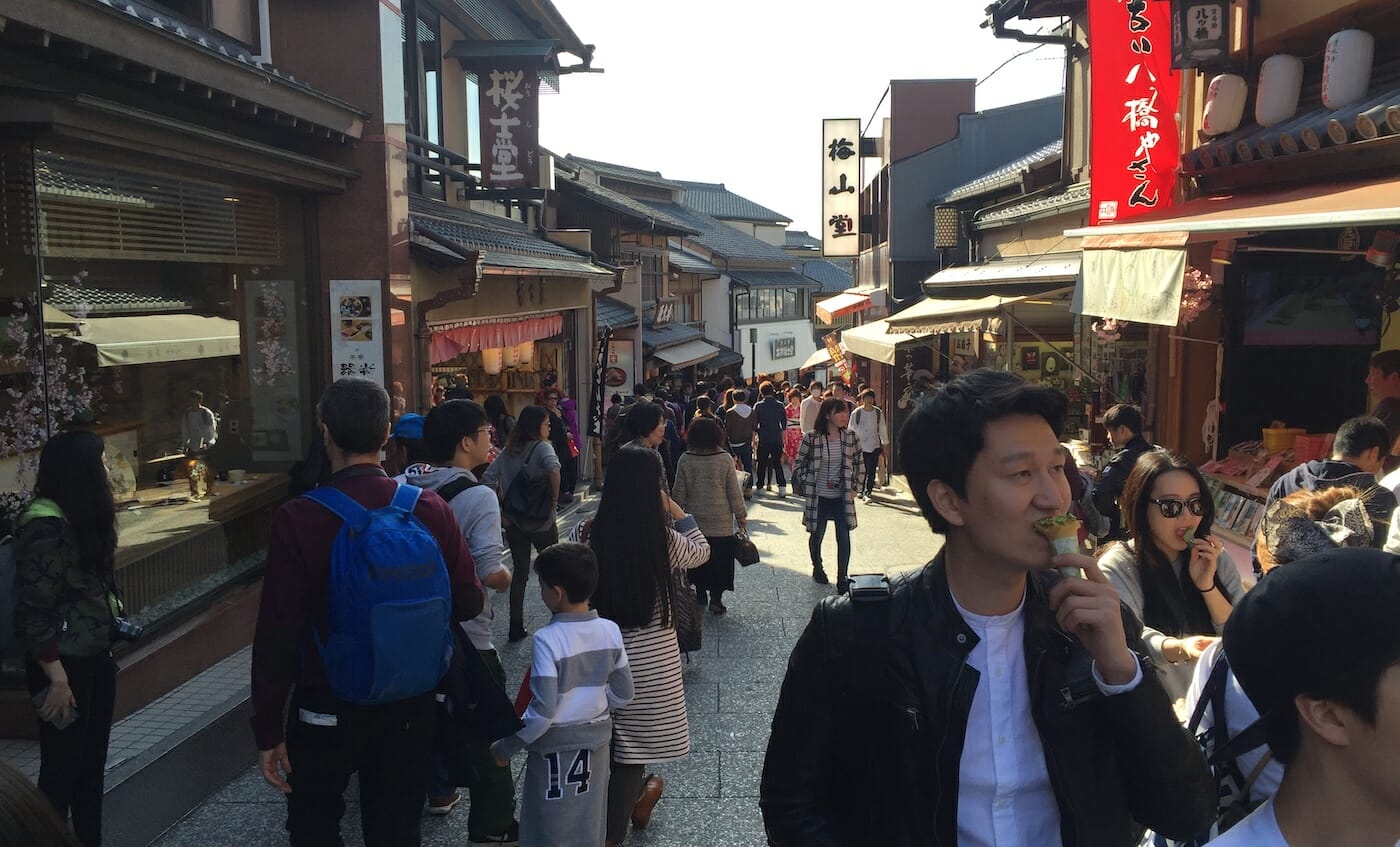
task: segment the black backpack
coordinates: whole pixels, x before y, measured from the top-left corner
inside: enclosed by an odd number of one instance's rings
[[[554,519],[555,507],[549,478],[544,476],[532,477],[529,473],[530,459],[541,442],[536,441],[527,454],[519,470],[507,488],[502,503],[502,513],[524,529],[538,528]]]

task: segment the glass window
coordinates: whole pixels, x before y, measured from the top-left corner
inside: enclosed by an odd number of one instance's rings
[[[216,30],[248,45],[256,46],[259,42],[258,0],[210,0],[210,25]]]

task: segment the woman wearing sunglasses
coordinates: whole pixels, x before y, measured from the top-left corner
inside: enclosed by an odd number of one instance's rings
[[[1121,509],[1131,541],[1114,544],[1099,563],[1125,603],[1143,624],[1143,637],[1162,684],[1174,701],[1187,693],[1197,660],[1218,637],[1234,603],[1244,594],[1239,571],[1219,540],[1209,534],[1215,507],[1203,475],[1188,459],[1166,450],[1153,450],[1140,456],[1125,484]]]

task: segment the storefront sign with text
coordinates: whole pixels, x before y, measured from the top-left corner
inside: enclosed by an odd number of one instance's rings
[[[823,224],[822,255],[847,257],[859,255],[860,181],[860,119],[827,119],[823,121],[822,182],[822,218]]]

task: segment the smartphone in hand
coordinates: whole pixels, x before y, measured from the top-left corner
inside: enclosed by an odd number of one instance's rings
[[[48,722],[56,728],[61,731],[72,725],[77,720],[78,716],[76,707],[68,709],[68,715],[66,719],[58,718]],[[36,711],[42,707],[48,697],[50,690],[50,686],[45,686],[41,691],[34,695],[31,699]]]

